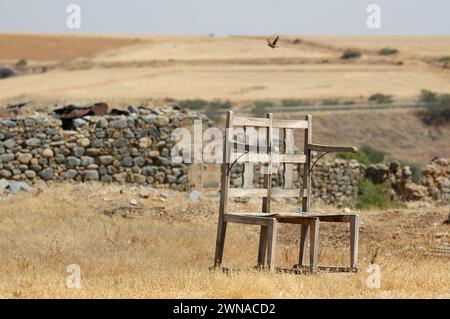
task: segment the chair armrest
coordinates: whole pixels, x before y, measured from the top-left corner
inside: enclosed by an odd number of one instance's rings
[[[308,149],[315,151],[324,152],[329,152],[327,153],[334,152],[350,152],[355,153],[357,152],[357,148],[356,147],[338,146],[334,146],[315,144],[312,143],[308,144]]]

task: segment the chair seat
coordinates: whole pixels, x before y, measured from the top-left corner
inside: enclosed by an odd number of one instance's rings
[[[266,219],[270,219],[274,218],[281,222],[292,223],[298,222],[299,223],[309,223],[309,221],[319,219],[320,221],[331,222],[350,222],[351,219],[357,215],[353,213],[310,213],[288,212],[262,213],[260,212],[227,212],[226,215],[230,216],[229,220],[237,220],[240,218],[250,221],[253,218],[263,221]]]
[[[280,222],[299,224],[310,224],[314,221],[318,220],[318,218],[313,216],[308,216],[304,214],[289,212],[266,213],[256,212],[229,212],[225,214],[225,220],[232,222],[240,222],[252,224],[253,223],[258,223],[263,224],[268,222],[272,219],[275,219]]]

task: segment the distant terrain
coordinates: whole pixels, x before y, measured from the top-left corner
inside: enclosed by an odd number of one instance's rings
[[[0,34],[0,66],[13,67],[19,59],[25,58],[29,63],[22,75],[0,80],[0,106],[25,98],[30,99],[42,109],[57,103],[84,103],[102,100],[112,105],[122,107],[129,104],[170,97],[176,99],[230,99],[237,110],[260,100],[269,100],[276,104],[285,99],[301,99],[320,104],[324,100],[334,100],[349,103],[366,103],[370,95],[377,93],[391,95],[395,103],[415,102],[421,88],[450,94],[450,69],[444,67],[439,61],[442,57],[450,56],[450,37],[401,37],[281,36],[279,49],[273,50],[267,47],[264,37],[166,36],[109,36],[103,35],[81,36]],[[425,163],[435,156],[450,156],[450,128],[446,126],[438,128],[424,126],[414,115],[414,110],[356,111],[315,112],[315,139],[332,143],[371,144],[388,152],[393,157],[407,161]],[[346,60],[340,57],[347,48],[357,49],[362,53],[362,57]],[[398,53],[383,56],[378,52],[383,48],[397,49]],[[289,116],[304,116],[297,112]]]

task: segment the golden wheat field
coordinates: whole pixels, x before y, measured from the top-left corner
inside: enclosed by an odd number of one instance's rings
[[[448,226],[440,225],[448,212],[427,203],[417,203],[407,208],[384,211],[360,211],[361,218],[359,272],[355,274],[322,272],[312,275],[279,274],[252,270],[256,260],[258,229],[251,226],[230,225],[227,238],[224,263],[233,270],[227,273],[209,271],[213,258],[218,206],[218,197],[212,193],[198,201],[189,201],[186,193],[157,190],[146,195],[138,187],[94,184],[58,184],[46,186],[42,184],[27,192],[22,192],[12,196],[0,195],[0,298],[237,298],[450,298],[450,266],[448,257],[440,257],[427,254],[435,247],[448,241],[448,237],[437,239],[436,233],[448,232]],[[321,247],[318,260],[324,264],[347,263],[347,229],[333,225],[322,225],[321,230]],[[298,241],[298,227],[281,225],[279,232],[277,255],[277,265],[283,268],[296,264]],[[369,289],[366,284],[369,261],[376,248],[380,248],[376,262],[381,268],[381,289]],[[78,264],[81,270],[81,289],[66,288],[67,265]],[[136,200],[136,209],[112,209],[128,206],[131,200]],[[315,205],[316,210],[337,209]],[[252,202],[246,204],[231,204],[256,206],[260,203]],[[294,209],[296,205],[289,205],[288,209]]]

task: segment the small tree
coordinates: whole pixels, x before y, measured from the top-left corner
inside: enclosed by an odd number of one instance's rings
[[[382,55],[390,55],[397,54],[399,51],[397,49],[393,48],[383,48],[379,50],[379,54]]]
[[[369,101],[378,104],[389,104],[393,102],[392,95],[387,95],[380,93],[375,93],[369,97]]]
[[[341,57],[341,59],[348,59],[357,58],[361,57],[362,54],[361,51],[354,49],[349,49],[345,50]]]
[[[20,59],[16,64],[16,67],[20,69],[24,68],[28,65],[28,61],[24,58]]]

